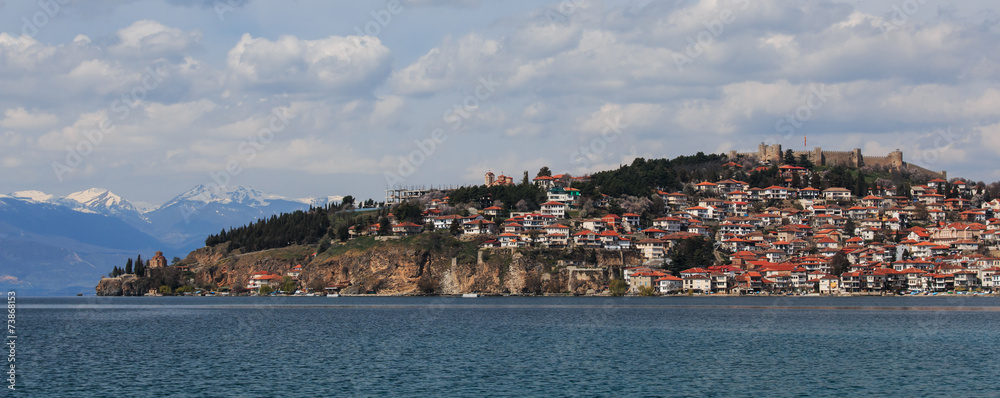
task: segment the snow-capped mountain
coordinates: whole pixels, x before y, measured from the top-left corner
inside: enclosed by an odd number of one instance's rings
[[[107,273],[115,265],[107,259],[131,256],[136,254],[151,255],[153,250],[161,250],[172,256],[185,257],[190,251],[203,246],[206,237],[221,230],[241,226],[273,215],[307,209],[311,206],[322,206],[341,200],[341,195],[315,198],[291,199],[240,186],[222,189],[206,185],[199,185],[160,206],[145,204],[137,205],[106,189],[94,188],[69,194],[63,197],[39,191],[22,191],[0,196],[0,288],[8,276],[27,284],[41,293],[56,291],[59,286],[70,286],[69,281],[91,287],[101,275]]]
[[[152,232],[152,228],[147,220],[135,207],[132,203],[106,189],[98,188],[93,188],[86,190],[72,193],[64,197],[58,196],[35,190],[14,192],[9,196],[29,203],[48,204],[67,207],[78,212],[98,214],[118,218],[132,226],[145,232]]]
[[[44,203],[57,204],[60,198],[54,195],[48,194],[40,191],[34,190],[28,190],[24,191],[12,192],[9,196],[14,198],[23,199],[38,203]]]
[[[139,212],[133,204],[108,190],[99,188],[92,188],[90,189],[70,194],[63,198],[61,202],[79,211],[118,216],[140,216]]]
[[[170,200],[161,207],[167,207],[184,202],[213,203],[219,203],[223,204],[236,203],[256,207],[269,205],[266,199],[267,195],[257,190],[241,186],[229,187],[221,187],[217,185],[206,185],[202,184],[196,186],[190,190]]]
[[[217,233],[224,229],[241,226],[273,215],[307,209],[311,206],[324,206],[339,197],[335,196],[320,198],[291,199],[281,196],[265,193],[245,186],[222,187],[214,185],[199,185],[172,199],[159,208],[145,215],[156,228],[155,235],[165,242],[178,247],[194,249],[201,246],[208,235]]]

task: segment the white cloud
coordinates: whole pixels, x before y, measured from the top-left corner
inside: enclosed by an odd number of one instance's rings
[[[159,22],[151,20],[140,20],[127,27],[122,29],[117,32],[119,43],[109,48],[115,54],[121,56],[141,55],[148,56],[172,55],[183,51],[201,39],[202,34],[196,31],[186,32],[180,29],[168,27]]]
[[[32,113],[21,107],[11,109],[7,109],[4,113],[3,117],[0,121],[0,127],[18,130],[32,130],[50,127],[58,123],[58,117],[52,114],[41,112]]]
[[[240,40],[228,53],[227,65],[235,84],[253,87],[267,87],[294,92],[303,91],[322,91],[332,94],[330,90],[353,90],[350,94],[369,91],[383,80],[388,70],[391,52],[377,38],[365,36],[331,37],[318,40],[304,40],[291,36],[283,36],[275,41],[262,38],[254,38],[249,34],[244,34]]]

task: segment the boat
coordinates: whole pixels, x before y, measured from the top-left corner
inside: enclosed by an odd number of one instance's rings
[[[331,293],[327,294],[327,297],[339,297],[341,296],[337,293]]]
[[[479,296],[478,294],[474,293],[467,293],[462,295],[463,298],[478,298]]]

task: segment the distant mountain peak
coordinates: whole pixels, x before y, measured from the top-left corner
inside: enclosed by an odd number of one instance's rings
[[[190,190],[174,198],[166,203],[163,207],[166,207],[176,203],[183,202],[219,203],[223,204],[236,203],[252,206],[265,206],[269,203],[264,199],[269,196],[255,189],[242,186],[220,186],[213,184],[199,184]]]
[[[106,207],[120,206],[126,201],[119,196],[106,189],[100,188],[92,188],[86,190],[73,193],[66,196],[65,199],[70,201],[74,201],[85,206],[90,207],[102,205]]]
[[[34,202],[43,203],[51,203],[56,202],[58,198],[54,195],[48,194],[41,191],[33,190],[27,190],[10,193],[10,196],[15,198],[22,199],[26,199]]]

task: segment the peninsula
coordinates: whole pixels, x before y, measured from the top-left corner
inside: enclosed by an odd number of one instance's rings
[[[1000,222],[993,213],[1000,210],[1000,184],[962,180],[906,163],[899,150],[882,157],[866,157],[857,149],[847,152],[781,150],[780,146],[762,144],[757,152],[683,156],[673,159],[636,159],[632,164],[586,176],[553,173],[545,166],[530,179],[527,171],[519,178],[486,172],[482,185],[445,189],[391,188],[375,209],[358,209],[350,195],[337,203],[273,217],[207,237],[206,246],[167,266],[161,252],[148,262],[128,260],[125,270],[118,267],[96,287],[98,295],[212,294],[372,294],[395,295],[450,294],[493,294],[656,295],[702,293],[747,294],[772,293],[877,294],[993,293],[1000,287]]]

